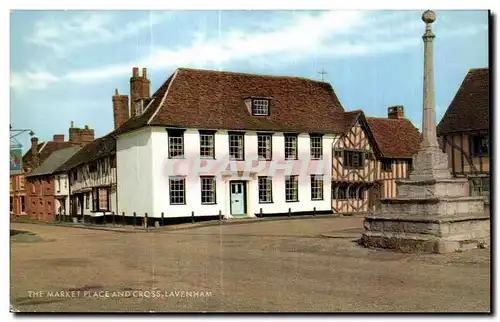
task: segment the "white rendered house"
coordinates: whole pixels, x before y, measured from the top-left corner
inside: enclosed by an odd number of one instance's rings
[[[133,101],[134,115],[111,134],[116,138],[117,208],[119,215],[131,216],[135,213],[142,218],[146,213],[149,218],[223,216],[227,218],[276,214],[331,213],[331,182],[332,146],[344,129],[343,117],[344,111],[330,84],[301,78],[268,76],[180,68],[151,97]]]

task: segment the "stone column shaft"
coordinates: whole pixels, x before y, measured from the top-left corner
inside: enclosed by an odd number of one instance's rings
[[[423,89],[423,105],[422,126],[423,136],[422,147],[438,147],[438,143],[437,139],[436,130],[435,102],[434,95],[434,81],[433,58],[433,40],[435,36],[432,32],[430,23],[426,23],[426,31],[422,38],[424,42],[424,66]]]

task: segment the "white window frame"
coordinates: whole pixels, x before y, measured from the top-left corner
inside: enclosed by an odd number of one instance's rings
[[[200,132],[200,158],[209,159],[215,159],[215,133],[213,132]]]
[[[285,176],[285,198],[286,202],[298,202],[298,194],[299,196],[298,187],[298,177],[297,175],[294,175],[290,176]]]
[[[273,202],[272,185],[272,177],[268,176],[259,176],[258,179],[258,187],[259,203],[262,204],[267,203],[271,203]]]
[[[285,159],[288,160],[297,160],[298,156],[298,135],[286,134],[284,135],[285,153]]]
[[[321,160],[323,157],[323,147],[322,136],[320,135],[316,135],[312,134],[314,135],[310,135],[310,155],[312,160]]]
[[[258,133],[257,135],[257,139],[258,147],[257,145],[258,153],[258,158],[262,160],[272,160],[272,134],[264,133]]]
[[[268,116],[269,114],[269,100],[267,99],[252,99],[252,115],[257,116]]]
[[[168,133],[168,155],[169,159],[175,159],[184,158],[184,132],[182,131],[169,130]]]
[[[228,134],[229,144],[229,154],[230,160],[244,160],[244,146],[245,144],[244,139],[245,137],[244,133],[240,133],[234,132]]]
[[[324,200],[324,186],[323,175],[319,175],[315,174],[317,175],[311,175],[311,200]]]
[[[215,204],[217,203],[216,198],[216,183],[215,176],[201,176],[200,178],[201,196],[201,204],[204,205],[208,205]]]
[[[181,176],[172,176],[174,177],[169,177],[169,197],[170,205],[185,205],[186,203],[186,182],[185,177]]]

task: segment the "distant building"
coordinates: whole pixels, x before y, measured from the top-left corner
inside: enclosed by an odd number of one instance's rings
[[[28,183],[28,215],[30,219],[34,219],[47,221],[51,221],[55,219],[57,214],[65,214],[66,210],[69,206],[69,200],[67,190],[68,185],[66,176],[60,176],[54,177],[54,171],[81,147],[75,146],[70,146],[53,152],[48,158],[26,176]]]
[[[51,220],[55,209],[54,202],[51,197],[44,198],[45,194],[53,195],[54,184],[52,176],[44,176],[41,180],[37,175],[27,180],[26,176],[28,176],[39,167],[56,151],[71,147],[81,147],[93,141],[94,137],[94,130],[87,127],[79,128],[74,127],[72,122],[69,132],[69,140],[66,142],[64,134],[58,134],[54,135],[53,140],[39,144],[36,137],[31,139],[32,144],[31,148],[23,157],[23,173],[17,176],[17,182],[24,182],[23,190],[14,190],[14,192],[24,197],[25,206],[23,213],[21,207],[21,212],[12,214],[11,218],[26,216],[30,218],[34,218],[46,220]],[[19,184],[18,188],[22,188]]]
[[[469,70],[446,112],[436,128],[443,151],[448,154],[450,168],[454,176],[470,178],[469,192],[471,196],[483,195],[488,198],[490,191],[490,172],[491,166],[490,151],[490,129],[489,68],[478,68]]]
[[[366,213],[378,210],[381,198],[391,198],[396,196],[396,180],[407,177],[411,169],[412,157],[419,148],[421,137],[419,132],[409,120],[405,119],[403,106],[388,107],[388,118],[366,117],[361,110],[344,113],[346,128],[340,139],[333,144],[334,155],[332,163],[332,208],[335,213],[350,214]]]

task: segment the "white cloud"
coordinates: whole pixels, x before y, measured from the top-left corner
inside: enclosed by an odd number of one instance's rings
[[[120,22],[116,20],[116,16],[110,12],[104,12],[97,11],[81,13],[69,19],[57,19],[54,17],[38,21],[34,25],[33,33],[25,39],[26,41],[42,48],[48,49],[51,54],[55,54],[58,57],[63,57],[79,49],[92,44],[118,42],[137,33],[141,30],[149,27],[171,17],[174,12],[149,12],[147,18],[135,20],[125,23]]]
[[[58,82],[60,79],[56,76],[48,72],[41,70],[32,69],[19,73],[11,73],[10,78],[10,85],[13,89],[22,90],[20,91],[31,89],[42,89],[51,83]]]
[[[266,60],[269,64],[276,65],[322,55],[329,55],[333,57],[343,57],[362,56],[401,51],[413,46],[421,44],[420,36],[424,30],[422,21],[408,20],[409,12],[379,14],[368,11],[330,11],[318,13],[296,13],[288,22],[279,17],[274,21],[266,21],[266,28],[247,30],[240,28],[233,28],[217,37],[209,38],[202,32],[191,35],[192,42],[182,47],[171,48],[159,47],[150,48],[151,54],[147,59],[137,62],[127,62],[90,69],[70,71],[57,77],[51,74],[45,75],[39,71],[37,76],[44,75],[52,82],[61,81],[80,82],[95,82],[130,73],[131,66],[136,64],[157,69],[177,67],[202,67],[213,64],[222,67],[225,63],[244,60],[250,62]],[[111,27],[111,23],[107,16],[95,15],[86,20],[77,19],[57,25],[44,25],[37,34],[38,42],[53,48],[58,48],[56,39],[66,39],[79,33],[83,33],[80,38],[70,42],[70,49],[94,42],[101,42],[131,35],[139,28],[144,28],[166,17],[159,17],[133,22],[117,30]],[[444,37],[475,33],[484,30],[480,27],[465,27],[442,33]],[[17,77],[15,82],[11,82],[11,87],[24,87],[21,77]],[[62,29],[61,33],[56,33],[55,28]],[[30,79],[37,79],[32,74]],[[41,84],[36,88],[44,88]]]

